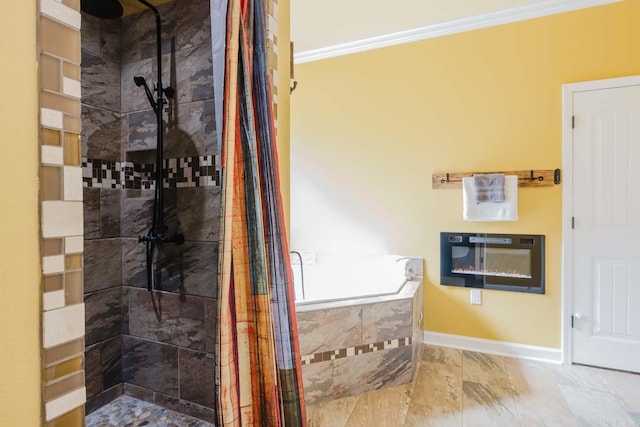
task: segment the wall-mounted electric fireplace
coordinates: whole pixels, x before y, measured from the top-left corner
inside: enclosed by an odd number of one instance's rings
[[[441,232],[441,285],[447,285],[545,294],[544,252],[545,242],[545,235],[459,233]]]

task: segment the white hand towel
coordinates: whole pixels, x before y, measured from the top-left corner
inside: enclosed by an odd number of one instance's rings
[[[504,190],[505,200],[501,203],[475,203],[475,197],[473,181],[473,177],[463,178],[463,221],[480,221],[484,222],[501,221],[517,221],[518,217],[518,177],[514,175],[505,176]]]

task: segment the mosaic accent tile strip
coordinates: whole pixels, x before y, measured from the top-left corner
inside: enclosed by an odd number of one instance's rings
[[[301,361],[302,365],[306,365],[345,358],[379,351],[412,345],[412,338],[410,335],[409,337],[399,338],[378,342],[343,348],[329,351],[306,355],[302,356]]]
[[[86,158],[82,157],[82,178],[84,187],[93,188],[132,189],[155,189],[155,164],[138,164],[131,162],[121,162]],[[220,186],[221,174],[217,164],[217,156],[213,155],[166,159],[164,160],[164,180],[163,184],[165,188],[208,187]]]

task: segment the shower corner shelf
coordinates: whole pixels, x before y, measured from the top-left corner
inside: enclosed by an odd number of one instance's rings
[[[432,189],[458,189],[462,188],[462,178],[469,177],[479,174],[493,174],[498,173],[506,175],[514,175],[518,176],[518,187],[551,187],[561,183],[561,169],[547,170],[531,170],[504,171],[492,172],[450,172],[434,173],[432,176]]]

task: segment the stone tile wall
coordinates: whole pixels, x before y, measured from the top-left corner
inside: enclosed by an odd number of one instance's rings
[[[121,325],[122,321],[121,236],[121,189],[110,186],[99,188],[83,188],[85,251],[84,255],[85,277],[84,297],[85,307],[85,361],[87,392],[87,413],[122,394],[122,348]],[[87,158],[97,159],[100,164],[107,164],[121,160],[120,59],[120,23],[116,20],[104,20],[82,13],[82,62],[81,71],[82,93],[82,152],[83,160]],[[87,174],[86,161],[83,161],[83,177]]]
[[[186,0],[177,0],[158,7],[163,20],[163,82],[176,89],[176,96],[169,102],[163,152],[180,177],[193,176],[194,168],[185,158],[208,159],[208,180],[201,186],[194,181],[171,182],[171,173],[165,184],[165,215],[168,236],[178,232],[186,236],[184,245],[167,245],[157,249],[157,288],[163,292],[147,292],[145,247],[137,242],[138,236],[146,234],[150,226],[154,192],[143,189],[124,190],[122,201],[123,277],[126,319],[123,325],[123,368],[125,393],[209,421],[215,420],[214,357],[218,238],[220,198],[219,162],[213,106],[213,83],[210,34],[209,2]],[[122,56],[123,160],[140,164],[152,164],[156,143],[155,117],[142,90],[133,85],[133,76],[143,75],[149,84],[156,81],[155,21],[149,12],[123,18]]]

